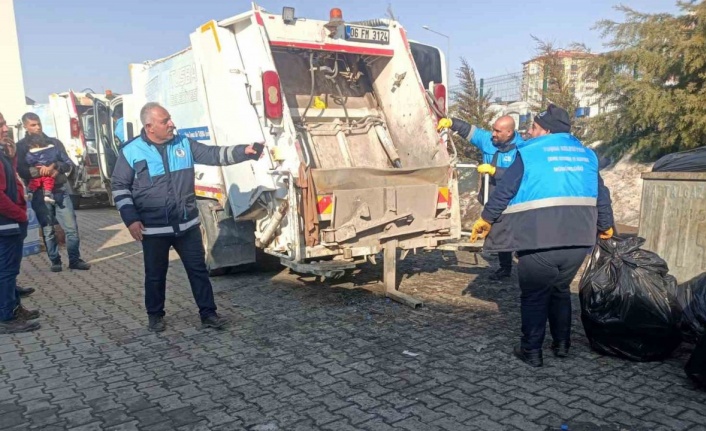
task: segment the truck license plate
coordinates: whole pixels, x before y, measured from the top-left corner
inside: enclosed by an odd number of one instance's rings
[[[379,29],[375,28],[351,25],[345,25],[345,36],[346,40],[360,42],[368,42],[382,44],[389,44],[389,30],[385,29]]]

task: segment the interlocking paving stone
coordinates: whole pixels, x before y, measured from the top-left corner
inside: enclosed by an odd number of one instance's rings
[[[582,331],[575,285],[573,289],[574,321],[571,357],[559,361],[546,350],[544,368],[534,370],[515,360],[510,351],[519,338],[519,308],[516,281],[498,283],[487,280],[487,263],[480,255],[476,266],[472,253],[419,253],[399,262],[400,291],[424,299],[426,308],[414,311],[381,296],[381,266],[366,265],[353,275],[329,283],[288,272],[247,271],[211,279],[219,311],[234,322],[222,331],[202,330],[184,270],[173,250],[170,255],[166,310],[167,331],[156,335],[147,331],[143,300],[143,265],[140,245],[131,239],[114,208],[86,208],[78,212],[84,258],[94,264],[92,270],[51,273],[45,254],[25,258],[18,282],[38,289],[24,304],[42,310],[41,329],[31,334],[0,335],[0,429],[60,430],[222,430],[245,429],[260,431],[328,429],[337,430],[526,430],[557,429],[566,422],[572,430],[700,430],[706,428],[706,392],[695,389],[682,373],[689,351],[681,347],[669,360],[657,363],[633,363],[592,353]]]

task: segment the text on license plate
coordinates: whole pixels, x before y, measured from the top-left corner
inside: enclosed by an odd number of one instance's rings
[[[350,25],[345,25],[345,37],[347,40],[385,44],[389,44],[389,30]]]

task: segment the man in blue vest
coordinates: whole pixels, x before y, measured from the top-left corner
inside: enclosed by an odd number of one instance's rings
[[[145,301],[150,331],[159,332],[165,330],[164,317],[166,278],[169,262],[169,251],[172,246],[179,255],[187,273],[193,294],[198,307],[203,327],[220,328],[227,324],[226,320],[218,316],[205,260],[205,253],[199,227],[199,217],[194,190],[194,164],[215,165],[230,165],[249,160],[255,160],[260,156],[252,146],[243,145],[224,147],[206,145],[175,133],[176,128],[168,111],[156,103],[148,103],[141,109],[140,116],[143,127],[141,135],[123,144],[112,176],[111,187],[114,200],[121,217],[134,239],[142,242],[145,271]]]
[[[2,114],[0,114],[0,334],[6,334],[33,331],[40,327],[39,323],[31,320],[39,317],[39,312],[35,310],[31,311],[26,309],[21,305],[19,293],[16,288],[16,278],[19,273],[23,254],[23,243],[27,233],[27,210],[23,186],[16,174],[16,148],[8,133],[9,129]]]
[[[535,117],[530,133],[533,138],[518,146],[516,161],[506,170],[502,183],[497,187],[472,230],[472,239],[487,236],[484,247],[488,251],[518,251],[518,278],[521,291],[521,309],[522,331],[521,344],[513,349],[516,356],[530,365],[537,367],[543,364],[542,349],[547,319],[549,320],[554,355],[561,358],[567,357],[570,345],[571,303],[570,285],[591,247],[595,245],[596,237],[609,238],[613,235],[613,217],[610,195],[599,174],[599,162],[595,153],[570,134],[570,119],[568,113],[560,107],[549,105],[548,109]]]
[[[490,175],[488,196],[501,181],[505,171],[514,161],[518,145],[524,142],[520,134],[516,132],[514,119],[510,116],[502,116],[495,121],[491,131],[482,129],[456,118],[450,119],[444,118],[439,121],[438,129],[449,128],[467,140],[482,152],[483,162],[477,169],[480,174],[486,174]],[[498,253],[500,268],[491,275],[490,279],[499,280],[511,277],[512,267],[512,252]],[[478,194],[479,200],[483,205],[484,186],[482,186]]]

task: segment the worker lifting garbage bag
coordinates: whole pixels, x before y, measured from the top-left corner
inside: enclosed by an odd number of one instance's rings
[[[600,240],[594,249],[589,263],[580,283],[581,316],[584,328],[592,348],[599,353],[639,361],[661,360],[669,356],[681,342],[679,327],[680,310],[673,293],[676,286],[676,279],[668,274],[668,264],[656,254],[640,248],[645,242],[644,238],[616,236],[607,240]]]

